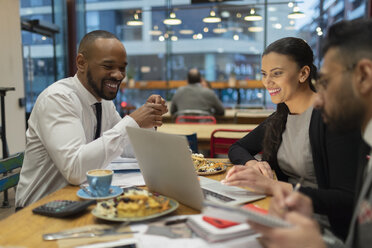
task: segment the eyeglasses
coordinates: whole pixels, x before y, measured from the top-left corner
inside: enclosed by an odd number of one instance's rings
[[[347,72],[354,70],[356,63],[353,64],[345,68],[340,71],[336,71],[326,76],[320,75],[322,74],[317,74],[316,79],[312,79],[311,81],[313,86],[318,90],[322,89],[325,90],[326,90],[329,84],[329,83],[336,73],[339,75],[339,74]]]

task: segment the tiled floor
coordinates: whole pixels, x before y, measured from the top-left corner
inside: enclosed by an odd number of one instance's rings
[[[11,207],[9,208],[1,208],[3,201],[4,195],[2,191],[0,194],[0,220],[4,219],[15,212],[15,190],[13,189],[9,189],[8,192],[8,196],[9,202]]]

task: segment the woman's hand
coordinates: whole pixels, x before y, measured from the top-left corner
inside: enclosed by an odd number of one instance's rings
[[[272,195],[274,190],[273,189],[277,187],[282,187],[286,190],[292,190],[293,186],[288,183],[280,182],[273,179],[265,176],[259,171],[255,168],[250,166],[235,166],[229,170],[225,179],[221,181],[223,183],[227,185],[253,188],[256,192],[263,193],[268,195]]]
[[[246,166],[249,166],[257,170],[263,174],[265,176],[271,179],[275,178],[273,176],[272,170],[269,164],[265,161],[250,160],[245,163]]]

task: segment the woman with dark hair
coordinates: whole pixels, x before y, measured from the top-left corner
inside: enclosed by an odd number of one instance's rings
[[[277,104],[277,110],[255,129],[230,147],[229,156],[232,163],[239,165],[231,169],[223,182],[228,185],[247,186],[265,194],[272,195],[275,188],[281,188],[288,193],[293,190],[293,186],[301,177],[303,181],[300,191],[312,198],[314,210],[318,214],[327,216],[331,227],[336,234],[342,238],[346,236],[353,208],[353,201],[357,167],[355,166],[358,156],[358,151],[361,140],[360,130],[350,130],[345,133],[338,133],[329,129],[323,121],[320,111],[313,108],[316,93],[311,81],[316,75],[316,68],[313,64],[313,52],[306,42],[301,39],[288,37],[276,41],[268,46],[262,55],[262,70],[263,84],[269,92],[273,103]],[[253,156],[262,151],[262,161],[257,161]],[[271,172],[273,168],[279,181],[274,180]]]

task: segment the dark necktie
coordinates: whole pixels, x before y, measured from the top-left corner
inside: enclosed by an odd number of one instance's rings
[[[95,139],[99,138],[100,136],[101,130],[101,126],[102,110],[102,106],[100,102],[98,102],[94,104],[96,108],[96,113],[97,125],[96,132],[94,138]]]

